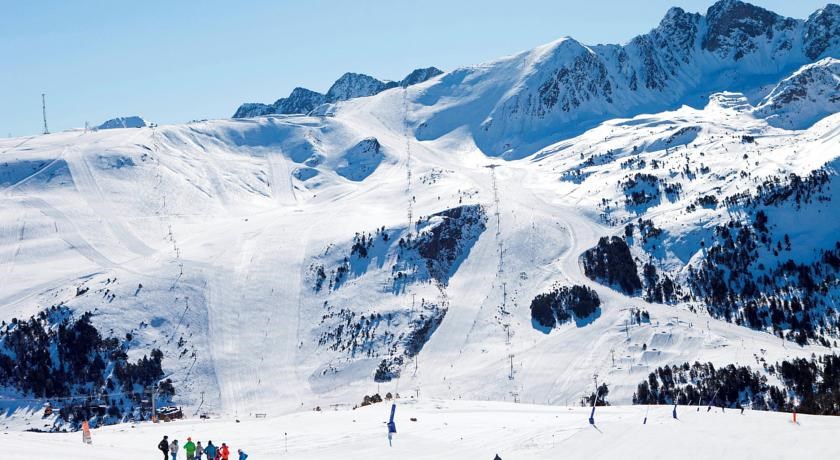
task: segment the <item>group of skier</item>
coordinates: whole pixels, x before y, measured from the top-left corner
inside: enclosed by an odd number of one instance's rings
[[[207,442],[206,446],[202,445],[201,441],[194,443],[189,436],[187,442],[183,445],[186,455],[186,460],[217,460],[230,460],[230,454],[229,448],[226,443],[222,443],[220,447],[215,446],[211,440]],[[178,440],[169,441],[168,436],[164,436],[158,445],[158,449],[163,453],[164,460],[175,460],[178,458],[179,446]],[[248,456],[243,450],[237,449],[238,457],[236,460],[246,460]]]

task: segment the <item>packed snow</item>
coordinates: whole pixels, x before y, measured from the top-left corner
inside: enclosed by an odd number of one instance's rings
[[[655,459],[786,458],[790,455],[806,458],[837,458],[840,449],[833,437],[840,423],[836,418],[798,415],[794,424],[792,414],[712,409],[680,406],[675,420],[670,406],[598,407],[594,426],[588,423],[588,408],[547,406],[481,401],[397,400],[395,421],[397,432],[389,442],[385,423],[389,418],[390,404],[385,402],[351,411],[345,409],[302,412],[276,418],[231,420],[195,420],[153,424],[149,422],[105,427],[92,430],[92,445],[82,444],[82,433],[50,434],[7,432],[0,434],[7,459],[26,459],[55,456],[57,451],[67,459],[137,459],[161,457],[155,446],[164,435],[183,443],[188,436],[206,446],[208,439],[218,446],[225,442],[233,455],[240,448],[251,458],[342,459],[493,459],[497,455],[502,459],[590,459],[594,458]],[[182,448],[177,458],[185,456]]]

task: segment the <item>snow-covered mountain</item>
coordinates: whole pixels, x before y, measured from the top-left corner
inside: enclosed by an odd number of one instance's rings
[[[119,117],[107,120],[98,126],[97,129],[105,129],[128,128],[139,128],[147,126],[146,120],[139,116],[128,116],[126,117]]]
[[[308,114],[323,103],[332,103],[360,97],[367,97],[398,86],[405,87],[423,82],[441,74],[440,70],[434,67],[416,69],[398,83],[390,81],[382,81],[364,74],[348,73],[341,76],[331,87],[325,95],[300,87],[294,89],[289,97],[278,99],[274,104],[248,103],[242,104],[234,114],[232,118],[247,118],[275,114]]]
[[[702,108],[709,93],[726,90],[744,92],[751,96],[765,83],[779,81],[803,65],[826,56],[836,56],[840,50],[837,38],[838,17],[836,5],[830,5],[805,20],[786,18],[761,8],[734,0],[716,2],[704,15],[686,12],[678,7],[670,9],[657,28],[622,45],[586,46],[569,37],[493,63],[452,71],[429,90],[431,103],[438,100],[436,94],[458,93],[458,99],[446,104],[432,103],[421,122],[420,139],[431,139],[461,127],[466,117],[452,114],[471,114],[469,128],[482,150],[491,154],[518,158],[559,137],[577,133],[607,119],[672,109],[684,104]]]
[[[330,88],[326,94],[326,101],[333,102],[343,101],[355,98],[371,96],[379,93],[387,89],[397,87],[398,83],[390,81],[383,81],[367,75],[349,72],[341,76]]]
[[[304,114],[308,113],[326,101],[325,95],[301,87],[297,87],[292,91],[288,97],[279,99],[270,105],[258,103],[247,103],[240,106],[232,117],[234,118],[246,118],[271,114]]]
[[[364,395],[389,392],[447,399],[513,399],[559,405],[586,401],[742,405],[758,409],[829,411],[836,397],[833,354],[840,334],[840,226],[837,221],[840,118],[837,108],[837,7],[831,4],[805,20],[785,18],[747,3],[723,0],[702,15],[671,8],[657,28],[622,45],[587,46],[568,37],[514,56],[441,74],[427,69],[399,84],[347,73],[324,96],[301,88],[272,105],[241,107],[237,118],[158,127],[63,133],[0,141],[0,320],[0,401],[13,423],[38,412],[70,365],[91,379],[66,381],[73,393],[96,392],[85,408],[106,406],[98,422],[145,415],[141,388],[169,379],[172,401],[190,411],[243,416],[359,403]],[[63,352],[27,354],[26,340]],[[68,330],[90,338],[66,342]],[[250,117],[285,112],[309,112],[279,117]],[[43,377],[14,379],[32,369]],[[593,389],[593,373],[604,389]]]
[[[828,57],[817,62],[803,66],[789,77],[781,81],[756,107],[755,114],[768,119],[768,123],[774,126],[792,129],[801,129],[826,116],[840,111],[840,61],[834,58]]]
[[[444,73],[436,67],[428,67],[426,68],[418,68],[409,73],[404,79],[400,81],[399,86],[405,88],[405,87],[421,83]]]

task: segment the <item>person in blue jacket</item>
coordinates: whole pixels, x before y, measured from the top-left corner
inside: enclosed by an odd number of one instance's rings
[[[248,456],[242,449],[238,449],[238,453],[239,455],[238,460],[246,460]]]
[[[217,447],[213,444],[211,440],[209,440],[207,445],[204,449],[204,451],[207,457],[207,460],[214,460],[217,452]]]

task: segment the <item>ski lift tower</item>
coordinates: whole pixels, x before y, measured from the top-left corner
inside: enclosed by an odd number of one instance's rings
[[[515,355],[511,353],[508,356],[510,360],[510,368],[509,377],[508,375],[509,380],[514,380],[514,365],[513,360],[515,356]]]
[[[45,93],[42,93],[42,109],[43,121],[44,127],[43,134],[49,134],[49,132],[47,124],[46,114],[45,99]]]

